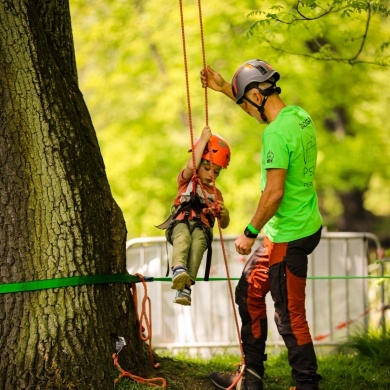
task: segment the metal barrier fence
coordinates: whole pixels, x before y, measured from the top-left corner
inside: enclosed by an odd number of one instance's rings
[[[127,259],[127,269],[130,274],[138,273],[156,278],[154,282],[148,283],[148,295],[152,303],[153,348],[157,350],[167,349],[174,353],[184,349],[187,353],[208,356],[216,352],[240,353],[229,287],[220,239],[216,237],[213,243],[213,257],[209,283],[199,279],[192,289],[192,306],[186,307],[172,303],[176,292],[171,289],[171,274],[166,278],[166,272],[171,254],[171,246],[166,243],[165,237],[152,237],[128,240],[126,249]],[[369,233],[334,233],[324,232],[317,248],[309,257],[309,269],[306,293],[306,305],[307,317],[315,345],[332,345],[346,341],[352,332],[367,331],[369,324],[386,326],[386,306],[385,301],[388,288],[388,279],[379,283],[377,278],[370,279],[369,271],[378,277],[385,273],[385,264],[379,263],[373,268],[369,258],[369,248],[379,251],[380,245],[376,236]],[[223,239],[233,293],[246,259],[235,251],[234,241],[237,237],[230,236]],[[269,319],[268,345],[276,347],[283,344],[283,340],[278,333],[273,318],[273,302],[269,293],[267,299],[267,311]],[[205,258],[198,273],[198,279],[203,278]],[[259,235],[258,244],[263,239]]]

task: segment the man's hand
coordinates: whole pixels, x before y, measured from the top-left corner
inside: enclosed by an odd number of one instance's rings
[[[249,255],[251,251],[251,249],[254,244],[256,239],[254,238],[249,238],[244,235],[241,235],[240,237],[236,239],[235,244],[236,250],[239,254],[244,255]]]
[[[200,74],[200,78],[203,89],[207,87],[214,90],[218,92],[222,92],[224,87],[228,84],[220,74],[212,69],[209,65],[207,68],[202,69]]]

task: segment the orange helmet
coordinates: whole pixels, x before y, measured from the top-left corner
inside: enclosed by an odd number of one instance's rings
[[[212,134],[202,156],[202,159],[209,161],[212,159],[213,164],[215,164],[223,168],[227,168],[230,161],[231,154],[229,145],[227,143],[223,138],[216,134]],[[194,147],[195,149],[199,141],[198,137],[194,142]],[[210,159],[210,153],[209,147],[211,148],[212,156]]]

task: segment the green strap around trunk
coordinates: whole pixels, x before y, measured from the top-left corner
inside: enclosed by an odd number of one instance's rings
[[[63,278],[57,278],[44,280],[2,284],[0,282],[0,294],[30,291],[75,286],[97,284],[124,283],[136,283],[141,281],[140,277],[128,274],[111,274],[109,275],[101,275],[79,276]],[[153,281],[153,278],[149,277],[144,277],[145,281]]]
[[[125,283],[137,283],[141,281],[140,277],[138,276],[127,274],[112,274],[108,275],[101,275],[79,276],[64,278],[58,278],[35,281],[30,281],[15,283],[0,283],[0,294],[22,292],[55,288],[60,288],[64,287],[85,285],[98,284]],[[375,276],[369,275],[364,276],[308,276],[307,279],[386,279],[390,279],[390,275]],[[147,282],[158,281],[167,282],[173,280],[170,278],[158,278],[144,276],[144,280]],[[227,277],[221,278],[210,278],[209,281],[226,281]],[[196,281],[202,281],[204,278],[197,278]],[[230,280],[239,280],[239,278],[230,278]]]

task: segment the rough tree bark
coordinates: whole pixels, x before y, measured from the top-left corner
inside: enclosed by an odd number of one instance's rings
[[[126,229],[121,211],[112,197],[95,132],[86,106],[78,86],[68,0],[0,0],[0,282],[5,284],[26,281],[102,274],[125,273],[125,249]],[[120,354],[122,367],[139,374],[142,367],[147,366],[148,354],[137,334],[138,327],[129,285],[116,283],[110,285],[84,285],[35,291],[0,294],[0,389],[9,390],[34,389],[114,389],[113,380],[118,375],[111,358],[114,348],[111,334],[115,333],[126,337],[130,349]]]

